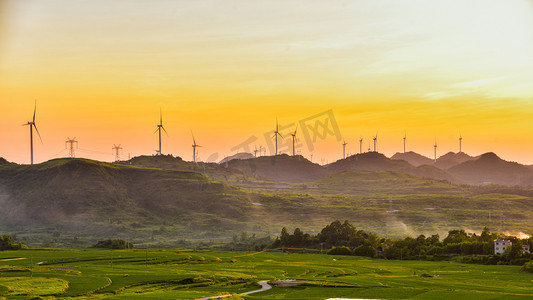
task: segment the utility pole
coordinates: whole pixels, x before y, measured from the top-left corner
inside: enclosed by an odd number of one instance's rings
[[[76,139],[75,137],[71,139],[67,137],[67,141],[65,143],[65,149],[68,149],[69,151],[69,156],[70,158],[74,158],[75,157],[75,153],[74,144],[76,144],[76,150],[78,147],[78,141],[74,140]]]
[[[112,149],[114,153],[115,159],[116,162],[120,161],[120,150],[122,150],[123,149],[120,144],[118,146],[114,144],[114,147]]]

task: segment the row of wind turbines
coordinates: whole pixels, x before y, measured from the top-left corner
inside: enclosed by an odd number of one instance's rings
[[[373,152],[377,152],[377,139],[378,135],[377,134],[372,138],[373,142],[374,148]],[[438,145],[436,139],[435,142],[433,146],[434,150],[434,159],[436,162],[437,158],[437,149]],[[407,138],[406,133],[403,138],[403,153],[406,153],[406,142]],[[346,157],[346,145],[347,145],[346,141],[343,141],[343,159],[347,158]],[[363,153],[362,150],[363,138],[359,138],[359,154]],[[460,134],[459,139],[459,153],[463,152],[462,151],[462,137]],[[369,145],[368,152],[370,152],[370,147]]]
[[[34,128],[42,144],[42,139],[36,125],[36,102],[35,100],[34,111],[32,121],[31,120],[21,126],[29,126],[30,132],[30,163],[33,164],[34,160],[33,156],[34,152],[33,147],[33,130]],[[158,150],[156,150],[156,155],[162,155],[162,130],[168,137],[168,134],[163,124],[162,110],[160,107],[160,121],[154,133],[158,133],[159,141],[158,146]],[[275,142],[275,155],[278,156],[278,137],[284,139],[279,130],[279,125],[276,117],[276,126],[272,137]],[[289,134],[292,138],[292,156],[296,156],[296,143],[298,140],[296,137],[298,128],[297,124],[294,131]],[[192,146],[193,150],[193,162],[197,164],[197,147],[203,147],[196,143],[194,135],[191,130],[191,133],[193,142]],[[376,135],[372,137],[373,145],[373,152],[377,152],[377,147],[378,135],[376,132]],[[363,153],[363,139],[362,136],[359,140],[359,153]],[[346,148],[347,142],[343,141],[342,145],[343,149],[343,159],[346,159]],[[404,134],[403,141],[403,152],[406,153],[406,144],[407,136]],[[435,140],[434,149],[434,159],[437,160],[437,143]],[[462,135],[459,138],[459,152],[462,152]],[[118,150],[123,148],[119,146],[114,145],[113,149],[117,151],[116,157],[118,158]],[[261,156],[262,147],[258,150],[257,146],[254,151],[254,156],[256,156],[259,150]],[[372,151],[371,150],[369,145],[368,152]]]

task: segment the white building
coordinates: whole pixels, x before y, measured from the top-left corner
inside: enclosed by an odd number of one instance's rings
[[[494,241],[494,253],[497,254],[503,254],[506,248],[511,246],[512,244],[513,243],[509,240],[506,240],[498,239]]]
[[[526,253],[530,253],[530,245],[528,244],[523,244],[522,247],[523,247],[523,251],[521,252]]]

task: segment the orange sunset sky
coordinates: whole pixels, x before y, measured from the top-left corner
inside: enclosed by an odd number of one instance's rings
[[[463,150],[472,156],[492,151],[507,159],[533,165],[533,0],[362,1],[237,1],[33,0],[19,1],[1,0],[0,5],[0,156],[17,163],[29,163],[29,127],[20,125],[31,120],[35,98],[37,102],[36,122],[44,143],[35,138],[35,159],[37,163],[66,155],[65,142],[67,136],[79,140],[77,156],[112,162],[112,146],[122,144],[123,157],[154,154],[159,140],[155,132],[161,107],[168,136],[163,135],[163,152],[192,161],[192,130],[199,145],[199,161],[217,161],[236,152],[233,147],[255,136],[251,146],[266,147],[265,133],[274,131],[277,116],[286,138],[297,122],[322,112],[332,111],[342,136],[341,140],[330,134],[316,140],[312,150],[301,135],[301,154],[318,162],[332,162],[342,156],[342,138],[348,142],[347,153],[359,152],[359,137],[363,138],[363,148],[367,149],[374,134],[378,133],[378,151],[388,156],[403,150],[402,137],[407,133],[407,149],[433,157],[433,142],[437,141],[439,155],[458,150],[458,136],[463,135]]]

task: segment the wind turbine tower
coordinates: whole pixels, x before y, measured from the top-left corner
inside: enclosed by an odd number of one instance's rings
[[[115,159],[116,162],[120,161],[120,150],[122,150],[121,144],[118,145],[118,146],[114,144],[114,147],[112,149],[114,153]]]
[[[360,148],[360,152],[358,153],[362,154],[362,146],[363,140],[362,136],[359,140]]]
[[[346,154],[345,149],[345,148],[347,144],[344,140],[342,145],[343,147],[343,159],[347,158],[346,157],[345,152]]]
[[[160,107],[160,124],[157,125],[157,128],[155,132],[153,133],[158,132],[159,134],[159,150],[157,151],[157,155],[162,155],[161,144],[161,130],[163,130],[168,137],[168,134],[165,129],[162,122],[162,111]]]
[[[201,146],[196,144],[194,136],[191,131],[193,142],[193,146],[192,144],[193,152],[193,162],[196,163],[197,163],[196,160],[196,147],[201,147]]]
[[[69,150],[69,156],[70,158],[74,158],[75,156],[75,152],[74,143],[76,146],[76,150],[78,147],[78,141],[74,140],[76,139],[75,137],[71,139],[68,137],[67,136],[67,140],[65,143],[65,148]]]
[[[374,148],[374,152],[377,152],[377,139],[378,135],[376,132],[376,134],[373,138]]]
[[[437,159],[437,143],[435,140],[434,149],[434,160],[436,163]]]
[[[256,145],[255,148],[253,152],[254,153],[254,157],[257,157],[257,154],[258,150]]]
[[[260,144],[259,151],[259,155],[261,158],[262,154],[262,147]]]
[[[463,152],[462,151],[462,137],[460,134],[459,141],[459,153]]]
[[[33,166],[33,129],[34,127],[36,131],[42,144],[42,139],[40,135],[36,126],[35,120],[36,114],[36,99],[35,101],[34,112],[32,121],[31,122],[27,122],[27,124],[22,124],[22,126],[26,126],[29,125],[30,127],[30,162]]]
[[[403,153],[406,153],[406,133],[403,138]]]
[[[296,134],[298,126],[297,124],[295,130],[292,134],[291,132],[292,140],[292,150],[293,154],[291,155],[295,156],[295,148]]]
[[[282,138],[283,138],[281,134],[279,133],[278,122],[277,117],[276,119],[276,131],[275,129],[273,138],[275,138],[275,156],[279,155],[278,154],[278,135]]]

